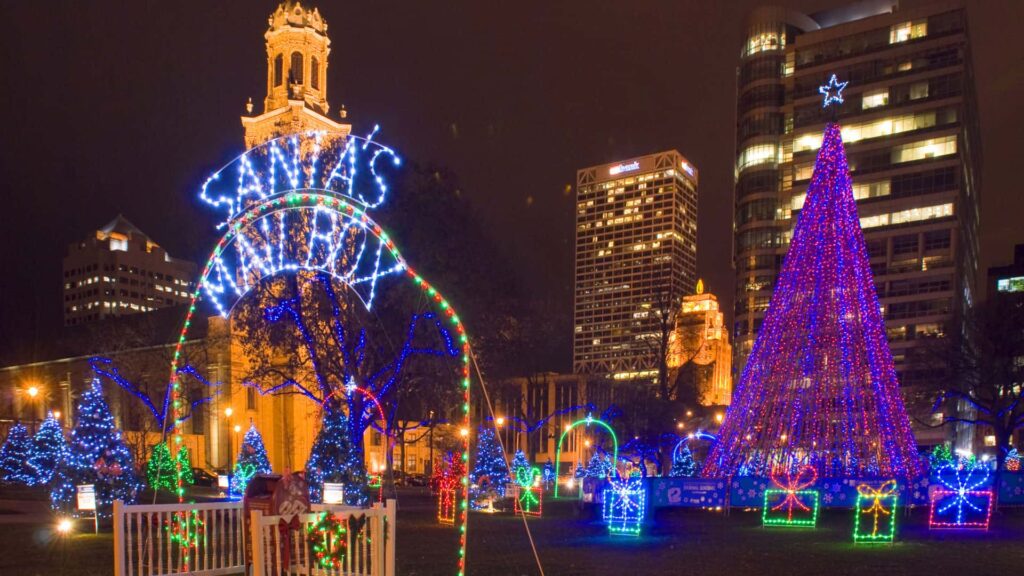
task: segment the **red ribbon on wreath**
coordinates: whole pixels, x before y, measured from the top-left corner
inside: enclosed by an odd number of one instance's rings
[[[292,516],[290,521],[287,521],[283,518],[279,520],[278,527],[280,534],[281,550],[282,562],[282,566],[290,566],[291,544],[291,532],[300,530],[301,526],[298,514]]]
[[[791,469],[785,468],[784,477],[780,478],[778,468],[773,468],[769,475],[771,480],[778,488],[787,492],[785,497],[778,505],[771,507],[772,512],[786,507],[788,521],[792,521],[794,508],[798,508],[804,511],[810,511],[809,507],[802,503],[796,493],[813,485],[817,479],[817,472],[815,468],[806,464],[799,467],[795,472]]]

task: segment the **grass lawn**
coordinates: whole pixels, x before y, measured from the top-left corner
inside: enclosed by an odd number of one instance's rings
[[[613,575],[617,576],[742,575],[922,575],[1007,575],[1024,573],[1024,510],[1011,510],[995,515],[990,532],[927,531],[925,509],[900,517],[899,540],[891,545],[851,543],[852,516],[850,511],[824,511],[817,529],[761,528],[760,512],[733,512],[730,516],[693,510],[662,510],[641,537],[611,536],[595,518],[577,514],[571,502],[548,502],[544,504],[545,517],[528,521],[547,576]],[[55,538],[50,525],[0,523],[0,576],[68,575],[73,576],[111,575],[113,563],[111,534],[91,535],[91,522],[80,521],[71,539]],[[402,576],[450,576],[455,573],[456,530],[436,524],[434,502],[421,490],[401,493],[398,516],[398,574]],[[492,575],[538,575],[521,519],[510,515],[472,514],[470,518],[468,568],[469,576]]]

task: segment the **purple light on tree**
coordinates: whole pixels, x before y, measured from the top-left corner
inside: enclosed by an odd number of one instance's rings
[[[703,476],[718,477],[741,474],[767,476],[773,467],[805,463],[813,466],[821,477],[915,477],[921,470],[909,419],[901,396],[860,225],[839,124],[831,121],[826,127],[805,202],[769,308],[716,443],[705,462]]]

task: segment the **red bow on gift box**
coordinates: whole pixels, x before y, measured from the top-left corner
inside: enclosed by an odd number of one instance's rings
[[[817,472],[815,468],[805,464],[794,471],[790,469],[785,469],[785,474],[781,479],[777,468],[773,468],[770,474],[771,481],[779,488],[786,492],[785,498],[777,505],[772,507],[772,511],[776,511],[785,507],[787,512],[787,519],[791,521],[795,507],[809,512],[810,508],[801,502],[796,493],[813,485],[817,478]]]

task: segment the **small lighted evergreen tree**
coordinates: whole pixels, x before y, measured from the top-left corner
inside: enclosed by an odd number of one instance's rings
[[[673,456],[673,463],[669,475],[672,477],[691,477],[695,475],[697,470],[696,464],[691,452],[688,447],[684,445],[681,449],[676,451]]]
[[[314,442],[306,467],[306,477],[309,487],[311,502],[321,502],[324,482],[341,483],[344,487],[344,500],[347,505],[358,506],[368,505],[369,499],[369,491],[366,471],[361,452],[348,434],[348,419],[340,409],[325,407],[323,424]]]
[[[943,443],[935,447],[929,455],[928,459],[930,470],[937,470],[942,466],[947,463],[956,461],[948,444]]]
[[[32,468],[36,484],[49,485],[53,478],[58,465],[67,457],[68,449],[62,426],[53,415],[49,413],[32,440],[32,445],[27,464]]]
[[[17,422],[9,429],[7,438],[0,450],[0,474],[5,481],[27,485],[33,485],[35,481],[35,475],[33,469],[28,465],[28,460],[31,449],[31,444],[27,429],[24,425]]]
[[[117,499],[130,504],[135,501],[140,485],[131,454],[123,439],[120,431],[116,429],[113,418],[103,396],[98,380],[94,379],[93,384],[82,393],[78,406],[76,423],[70,434],[68,456],[57,469],[51,488],[51,506],[56,510],[66,513],[77,513],[75,503],[77,485],[94,484],[97,512],[101,517],[110,515],[113,501]]]
[[[587,476],[587,468],[583,465],[581,461],[577,461],[573,472],[574,478],[579,479],[583,478]]]
[[[176,463],[180,468],[181,480],[183,485],[193,485],[195,481],[189,449],[185,446],[182,446],[175,457]]]
[[[172,457],[166,443],[159,443],[154,446],[146,468],[147,483],[152,490],[167,490],[175,493],[178,487],[178,481],[177,477],[178,471],[177,462],[181,462],[181,477],[182,485],[190,485],[194,483],[194,478],[188,448],[183,446],[175,457]]]
[[[603,455],[599,453],[595,452],[587,466],[587,476],[595,478],[605,478],[613,471],[614,467],[611,462],[610,457],[606,454]]]
[[[529,468],[530,464],[522,450],[518,450],[515,454],[511,463],[511,472],[514,477],[517,469],[522,468]]]
[[[494,430],[490,428],[482,428],[478,436],[476,457],[470,479],[472,484],[479,487],[475,491],[492,493],[500,496],[504,496],[506,485],[509,481],[509,474],[503,451]]]
[[[246,486],[251,478],[257,474],[270,474],[272,470],[261,435],[254,425],[251,425],[245,434],[237,456],[229,487],[230,494],[236,497],[244,496]]]

